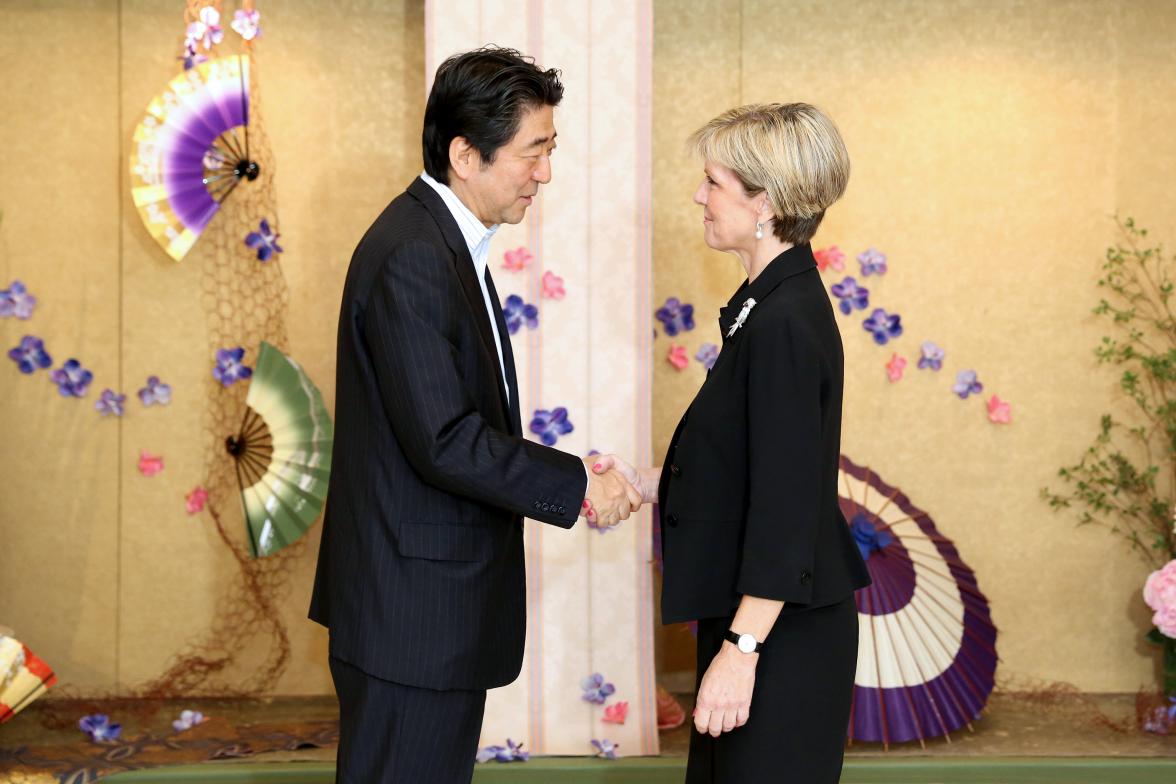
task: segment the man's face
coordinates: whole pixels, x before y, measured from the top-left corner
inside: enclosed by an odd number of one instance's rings
[[[521,221],[538,191],[539,185],[549,183],[552,175],[550,157],[555,148],[556,133],[553,122],[553,107],[545,105],[524,112],[515,136],[497,152],[492,165],[475,167],[466,183],[473,204],[469,205],[486,226],[502,223],[517,224]]]

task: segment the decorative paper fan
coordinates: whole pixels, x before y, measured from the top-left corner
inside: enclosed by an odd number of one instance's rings
[[[10,720],[17,713],[47,691],[49,687],[56,683],[56,678],[52,670],[23,644],[11,636],[0,635],[0,724]]]
[[[255,180],[260,170],[249,155],[249,57],[233,56],[203,62],[174,77],[164,92],[149,104],[146,116],[135,130],[130,165],[133,200],[148,231],[173,259],[180,261],[191,248],[222,203],[242,179]]]
[[[860,641],[849,740],[880,741],[885,744],[945,736],[978,718],[993,688],[997,657],[995,646],[997,632],[992,623],[986,598],[980,591],[974,574],[962,561],[953,543],[937,530],[932,520],[900,491],[886,484],[874,472],[840,457],[841,506],[867,563],[874,584],[857,592]]]
[[[323,508],[329,479],[333,427],[321,393],[298,364],[269,343],[263,342],[246,401],[247,408],[239,434],[226,438],[226,447],[237,463],[237,475],[242,494],[252,554],[256,557],[270,555],[296,540],[314,523]]]

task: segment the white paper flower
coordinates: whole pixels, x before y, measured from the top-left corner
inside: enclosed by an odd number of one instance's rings
[[[260,12],[256,10],[251,10],[237,9],[234,14],[234,18],[230,26],[235,31],[242,36],[243,40],[250,41],[261,35],[260,22]]]
[[[727,337],[731,337],[743,325],[751,310],[757,303],[754,298],[749,298],[744,302],[743,306],[734,323],[727,334]]]

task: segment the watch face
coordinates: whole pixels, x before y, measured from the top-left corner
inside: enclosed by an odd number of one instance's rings
[[[753,636],[749,634],[741,634],[739,638],[737,646],[740,651],[744,653],[751,653],[755,651],[757,644],[757,642]]]

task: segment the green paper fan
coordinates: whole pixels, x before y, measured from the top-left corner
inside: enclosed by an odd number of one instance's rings
[[[333,425],[319,390],[296,362],[269,343],[263,341],[246,400],[246,410],[239,434],[226,438],[226,447],[236,461],[237,477],[241,490],[252,556],[257,557],[271,555],[296,540],[316,521],[324,506],[330,470]]]

